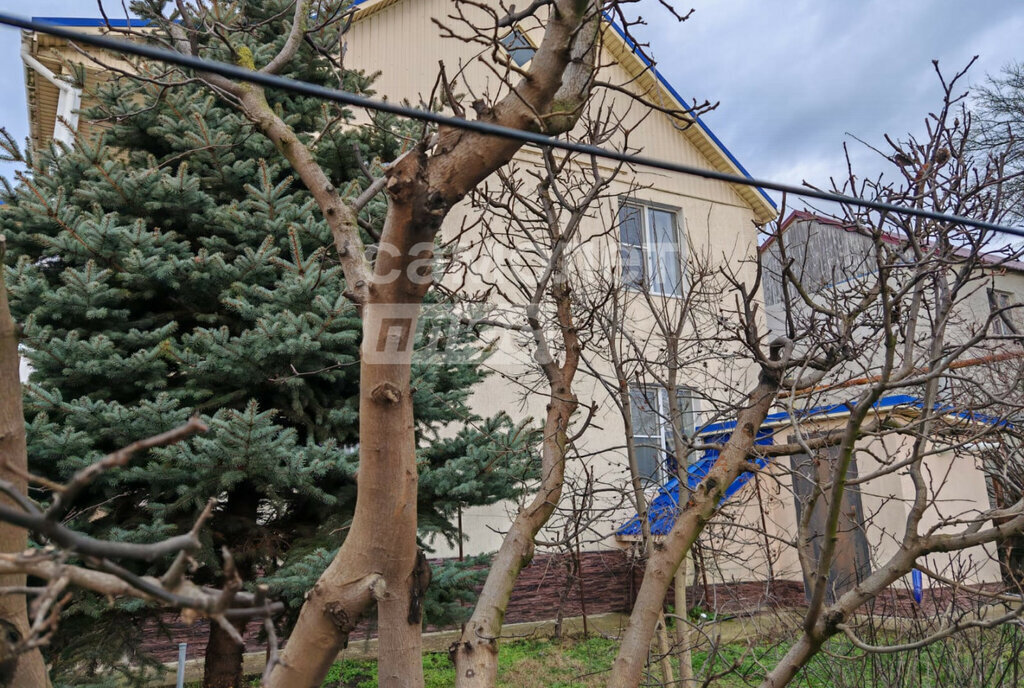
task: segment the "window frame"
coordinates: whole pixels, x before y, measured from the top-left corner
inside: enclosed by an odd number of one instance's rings
[[[653,296],[681,298],[685,296],[686,258],[685,219],[681,208],[656,202],[630,197],[619,197],[618,218],[619,257],[624,287],[630,291],[649,294]],[[658,259],[667,252],[659,251],[651,251],[652,244],[660,244],[656,240],[657,229],[652,221],[652,213],[663,213],[671,217],[673,226],[671,231],[674,252],[667,253],[676,257],[677,284],[674,290],[666,291],[664,287],[669,275],[664,274],[667,266]],[[623,229],[624,225],[624,213],[628,207],[639,210],[641,244],[625,241]],[[641,284],[634,278],[627,279],[627,251],[631,252],[639,250],[642,263]]]
[[[992,292],[995,309],[1003,311],[992,319],[991,333],[995,336],[1007,336],[1013,334],[1002,318],[1012,319],[1013,311],[1007,311],[1001,309],[1007,309],[1015,305],[1013,302],[1013,293],[1008,291],[993,289]]]
[[[653,473],[639,476],[650,487],[659,487],[675,476],[667,467],[668,457],[673,455],[671,419],[669,415],[668,390],[661,385],[641,385],[630,387],[628,391],[632,424],[632,436],[634,451],[637,455],[637,468],[640,469],[640,458],[638,448],[653,448],[658,456]],[[680,384],[676,389],[676,393],[682,403],[683,432],[692,437],[698,427],[699,411],[699,398],[695,389]],[[658,435],[648,434],[646,424],[641,417],[644,412],[657,424]],[[655,389],[657,393],[657,408],[640,409],[636,399],[642,399],[646,407],[650,407],[650,400]],[[698,459],[697,452],[691,452],[686,458],[685,466],[691,465]]]

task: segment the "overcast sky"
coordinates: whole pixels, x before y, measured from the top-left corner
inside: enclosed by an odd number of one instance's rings
[[[692,0],[684,6],[697,9],[690,20],[680,25],[653,0],[640,7],[649,24],[641,30],[662,72],[684,97],[720,101],[719,108],[704,119],[752,175],[798,184],[804,180],[826,186],[830,175],[843,175],[842,142],[847,139],[855,151],[859,147],[846,133],[877,143],[885,131],[895,134],[921,130],[925,114],[938,103],[939,87],[930,61],[937,58],[948,73],[963,67],[973,55],[980,55],[970,78],[979,83],[1011,61],[1024,60],[1024,3],[1019,0],[888,0],[830,2],[819,0]],[[27,135],[24,76],[18,55],[18,32],[0,27],[0,82],[5,97],[0,101],[0,123],[21,140]],[[94,0],[0,0],[0,11],[41,16],[97,16]],[[868,154],[858,154],[858,168],[872,173],[880,164]],[[10,165],[0,165],[0,174],[10,175]]]
[[[1008,62],[1024,60],[1024,3],[1017,0],[888,0],[831,2],[816,0],[693,0],[694,15],[681,26],[656,5],[648,8],[644,32],[661,71],[684,97],[720,101],[720,107],[704,119],[754,176],[796,183],[806,180],[824,186],[831,175],[845,174],[841,143],[848,141],[859,170],[878,171],[883,163],[846,134],[879,144],[885,131],[897,136],[922,131],[925,115],[938,106],[941,90],[931,62],[935,58],[946,75],[957,72],[975,55],[980,56],[969,74],[972,83],[984,83],[987,74],[996,75]]]

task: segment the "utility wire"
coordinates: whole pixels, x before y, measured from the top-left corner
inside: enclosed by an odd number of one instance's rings
[[[517,140],[526,143],[641,166],[741,185],[769,189],[792,195],[984,229],[1024,238],[1024,228],[1012,227],[975,219],[817,190],[795,185],[705,169],[644,156],[625,153],[593,145],[563,140],[543,134],[498,125],[478,120],[471,120],[373,99],[353,93],[252,70],[231,64],[201,58],[143,44],[82,33],[48,23],[0,13],[0,24],[51,35],[118,53],[124,53],[262,86],[331,101],[344,105],[382,112],[448,127]]]

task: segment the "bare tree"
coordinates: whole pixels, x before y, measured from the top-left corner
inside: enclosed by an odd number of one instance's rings
[[[729,368],[721,366],[724,352],[709,344],[729,340],[720,311],[721,302],[728,301],[729,281],[721,278],[722,273],[733,274],[743,266],[715,265],[705,248],[702,253],[690,236],[680,236],[647,249],[657,255],[646,256],[641,264],[629,264],[631,256],[625,247],[621,252],[619,269],[594,273],[595,286],[583,294],[583,300],[598,294],[599,300],[586,303],[595,315],[586,370],[599,381],[622,419],[625,439],[623,448],[630,477],[627,497],[636,510],[640,533],[638,552],[643,559],[651,555],[655,543],[650,523],[661,518],[649,514],[651,495],[659,497],[656,486],[674,478],[679,501],[685,502],[690,492],[689,467],[699,441],[694,423],[699,395],[720,396],[708,409],[725,408],[727,392],[737,386]],[[685,557],[674,573],[675,607],[675,639],[669,643],[664,615],[658,622],[656,633],[664,681],[675,682],[668,659],[670,646],[675,652],[680,685],[693,685],[691,630],[687,613]],[[634,230],[622,225],[638,221],[637,214],[651,211],[627,203],[619,210],[618,233],[621,238]],[[680,247],[687,247],[690,255],[680,256]],[[686,265],[677,271],[663,266]]]
[[[952,461],[965,461],[1008,482],[1020,460],[1016,428],[1009,422],[1020,410],[1020,366],[1013,305],[997,302],[988,294],[1003,265],[1018,256],[990,234],[942,223],[849,209],[832,230],[861,237],[866,250],[830,272],[805,269],[809,263],[828,264],[834,256],[812,255],[778,228],[772,235],[772,255],[781,312],[771,314],[775,333],[758,313],[760,268],[753,284],[734,278],[731,285],[742,296],[732,326],[761,380],[737,412],[726,442],[696,442],[697,448],[719,450],[719,458],[697,488],[680,502],[673,527],[650,556],[641,589],[608,682],[609,686],[634,686],[639,682],[666,590],[687,549],[719,511],[725,489],[744,471],[759,472],[794,492],[798,515],[795,534],[777,528],[768,534],[796,554],[810,598],[797,641],[765,677],[763,686],[786,686],[836,634],[868,654],[910,651],[969,628],[988,628],[1017,619],[1024,611],[1017,596],[981,591],[972,606],[954,605],[947,610],[946,622],[907,642],[891,646],[862,641],[858,614],[916,567],[939,586],[963,587],[995,553],[987,546],[1020,532],[1022,502],[995,505],[957,499]],[[857,181],[852,170],[846,191],[905,205],[934,208],[983,219],[1002,218],[1001,189],[1005,176],[1000,155],[974,160],[966,150],[971,120],[956,89],[963,72],[943,83],[943,106],[927,121],[927,138],[889,142],[901,182]],[[871,569],[858,568],[844,580],[837,574],[855,553],[851,543],[857,532],[872,534]],[[905,498],[886,484],[897,475],[911,487]],[[773,404],[784,408],[784,419],[763,425]],[[983,615],[977,599],[1008,607]],[[755,446],[757,431],[772,433],[773,445]],[[850,500],[861,495],[874,506],[854,509]],[[776,458],[792,456],[792,469]],[[893,520],[899,502],[904,518]]]
[[[4,238],[0,233],[0,478],[14,494],[5,494],[0,503],[4,508],[15,509],[18,502],[27,497],[27,457],[21,394],[17,332],[9,310],[3,270],[3,258],[6,246]],[[26,575],[17,571],[0,576],[0,585],[5,593],[0,598],[0,622],[4,628],[0,642],[0,675],[5,685],[20,686],[37,686],[49,684],[42,656],[37,647],[30,651],[21,646],[31,634],[25,595]],[[0,522],[0,556],[13,556],[26,550],[28,542],[28,531],[6,522]]]
[[[970,149],[981,154],[991,153],[1002,158],[1008,172],[1004,193],[1007,197],[1008,211],[1011,217],[1018,219],[1024,218],[1024,120],[1024,63],[1016,62],[1005,66],[999,75],[989,78],[975,93],[975,105],[976,119]]]
[[[975,471],[1010,475],[1021,460],[1016,428],[1006,420],[1018,416],[1021,408],[1019,341],[1011,318],[1012,306],[995,303],[987,293],[1003,264],[1018,257],[999,237],[958,226],[849,209],[842,225],[867,239],[870,271],[845,283],[812,290],[798,283],[795,265],[783,257],[784,281],[800,291],[799,308],[793,306],[785,319],[799,342],[820,348],[827,338],[811,332],[831,332],[843,319],[857,323],[857,335],[871,346],[860,346],[860,360],[835,368],[828,380],[809,388],[791,388],[785,403],[792,412],[854,390],[847,422],[827,429],[814,421],[793,424],[792,431],[806,456],[819,455],[819,474],[804,501],[795,541],[810,597],[799,640],[765,679],[764,686],[786,686],[831,637],[840,633],[864,652],[894,653],[923,646],[968,628],[988,628],[1018,618],[1024,611],[1017,597],[979,592],[982,597],[1009,607],[982,619],[961,608],[951,608],[947,625],[891,647],[864,642],[857,634],[856,613],[916,567],[937,586],[960,586],[962,578],[977,578],[994,544],[1024,529],[1021,502],[1004,505],[958,499],[950,461],[972,464]],[[1003,218],[1004,155],[975,158],[968,151],[973,117],[962,105],[965,94],[958,92],[966,69],[947,81],[939,72],[944,97],[941,108],[928,118],[925,138],[887,139],[900,182],[866,181],[855,187],[862,194],[918,207],[930,206],[976,218]],[[874,532],[879,541],[870,573],[838,586],[834,574],[852,526]],[[911,487],[906,497],[896,495],[851,524],[850,495],[864,495],[865,504],[893,475],[905,475]],[[844,304],[870,293],[878,295],[873,306],[851,319]],[[914,396],[914,409],[897,414],[884,410],[897,392]],[[834,437],[827,459],[809,445],[814,434]],[[883,511],[892,507],[902,501],[904,518],[893,523]],[[780,256],[785,252],[785,234],[779,236]],[[857,184],[851,172],[848,187]]]
[[[496,173],[496,184],[486,184],[472,197],[484,210],[476,226],[460,235],[466,268],[480,288],[478,297],[496,312],[484,321],[516,333],[533,352],[534,377],[539,372],[535,392],[547,398],[541,461],[541,482],[531,502],[519,511],[503,541],[471,617],[459,641],[452,646],[458,686],[494,686],[497,680],[497,645],[503,619],[518,573],[533,557],[536,538],[558,507],[566,482],[567,458],[572,455],[574,438],[585,431],[591,416],[573,420],[580,403],[572,387],[586,342],[580,336],[589,326],[574,294],[581,282],[579,258],[582,246],[601,237],[589,234],[587,220],[608,196],[618,170],[601,171],[596,160],[544,149],[541,165],[513,165]],[[598,145],[609,140],[621,124],[598,109],[584,108],[580,139]],[[500,266],[505,269],[492,273],[483,266]]]

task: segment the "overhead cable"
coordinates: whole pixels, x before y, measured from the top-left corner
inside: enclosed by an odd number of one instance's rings
[[[184,54],[149,45],[79,32],[47,22],[27,19],[0,12],[0,24],[51,35],[117,53],[123,53],[275,89],[327,100],[343,105],[371,110],[482,134],[513,139],[529,144],[581,154],[614,161],[746,186],[759,187],[797,196],[955,224],[965,225],[1024,238],[1024,229],[926,209],[910,207],[819,190],[811,188],[702,168],[557,138],[540,133],[516,129],[478,120],[470,120],[371,98],[345,91],[253,70],[244,67]]]

